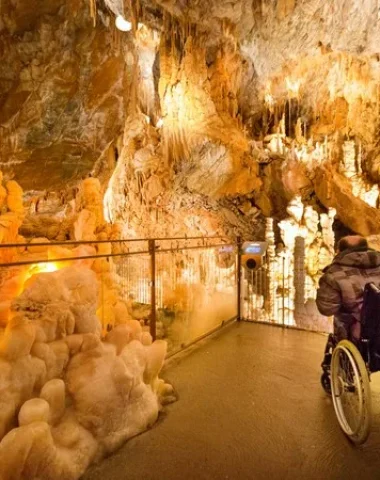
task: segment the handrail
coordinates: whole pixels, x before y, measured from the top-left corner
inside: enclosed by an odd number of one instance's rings
[[[13,248],[26,247],[53,246],[76,245],[81,245],[104,244],[110,243],[113,244],[117,243],[134,242],[149,242],[150,240],[161,241],[165,241],[169,240],[173,241],[178,240],[200,240],[219,239],[223,239],[230,240],[230,237],[224,236],[211,236],[209,237],[168,237],[133,239],[107,240],[92,240],[74,241],[52,242],[19,243],[0,244],[0,248]]]
[[[115,271],[122,276],[123,287],[122,296],[127,295],[128,291],[133,293],[143,275],[146,280],[138,300],[150,306],[150,310],[148,322],[150,334],[156,340],[157,328],[158,308],[163,308],[163,294],[165,286],[162,281],[158,282],[161,265],[158,261],[158,254],[163,253],[162,259],[166,265],[166,254],[173,253],[173,263],[167,263],[175,268],[178,252],[185,254],[186,251],[194,250],[208,250],[212,255],[222,247],[232,247],[234,254],[238,254],[237,244],[233,238],[225,236],[212,236],[208,237],[172,237],[152,239],[91,240],[80,241],[23,243],[11,244],[0,244],[4,255],[7,251],[3,249],[30,247],[45,247],[47,248],[37,253],[18,252],[6,262],[2,259],[0,265],[1,272],[5,269],[16,269],[8,271],[18,275],[31,266],[36,268],[36,272],[41,273],[45,270],[54,271],[56,268],[42,268],[45,265],[58,264],[57,269],[67,267],[78,261],[90,261],[100,260],[112,262],[112,258],[121,258],[121,264],[115,260]],[[95,246],[103,244],[119,245],[120,249],[113,253],[111,247],[108,253],[96,253],[95,249],[86,255],[87,251],[77,252],[70,250],[70,256],[62,258],[49,258],[48,248],[56,246],[68,246],[91,245]],[[140,270],[135,281],[130,281],[129,277],[134,268]],[[107,321],[104,312],[100,312],[99,317],[103,324]],[[104,302],[103,295],[99,300],[101,306]],[[132,257],[138,260],[134,261],[126,261]],[[188,280],[184,280],[188,286],[192,285]],[[215,331],[216,327],[206,333],[208,334]],[[57,251],[56,256],[64,256]],[[4,276],[3,281],[7,281],[8,276]],[[204,338],[202,334],[197,340]],[[146,291],[151,295],[145,296]],[[142,242],[141,246],[135,243]],[[35,273],[29,270],[30,275]],[[38,270],[38,265],[43,266]],[[90,262],[87,267],[91,268]]]
[[[51,246],[75,245],[88,245],[97,244],[112,243],[133,242],[144,241],[146,240],[134,239],[128,240],[103,240],[81,241],[75,241],[53,242],[44,242],[26,243],[4,244],[0,244],[0,248],[16,248],[20,247]]]
[[[228,246],[236,246],[236,244],[214,244],[216,245],[210,244],[212,245],[207,245],[184,247],[180,247],[167,249],[163,249],[157,248],[157,253],[165,253],[178,251],[185,250],[208,249],[206,248],[216,248]]]
[[[22,261],[24,260],[6,263],[0,263],[0,268],[22,266],[49,263],[71,261],[115,257],[124,257],[138,255],[146,255],[151,254],[151,250],[143,250],[141,251],[127,252],[92,255],[75,256],[71,257],[48,259],[33,259]],[[159,245],[156,245],[155,250],[158,253],[162,253],[177,252],[183,250],[211,249],[228,246],[236,246],[236,244],[228,244],[224,243],[222,244],[206,244],[198,246],[189,246],[161,249]],[[32,244],[33,246],[37,246],[39,244]]]
[[[5,267],[12,267],[19,266],[32,265],[46,263],[53,263],[58,262],[71,261],[91,259],[105,258],[114,257],[140,255],[148,254],[151,253],[147,250],[148,251],[129,252],[113,254],[92,255],[84,256],[67,257],[63,258],[52,259],[30,260],[17,262],[7,263],[0,263],[0,268]]]

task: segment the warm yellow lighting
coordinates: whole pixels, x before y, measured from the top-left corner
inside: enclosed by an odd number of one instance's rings
[[[163,124],[164,123],[162,118],[161,118],[157,121],[156,126],[158,128],[162,128]]]
[[[274,100],[273,96],[271,92],[271,82],[268,82],[266,85],[264,95],[264,101],[266,106],[271,110],[274,104]]]
[[[286,84],[286,87],[291,97],[296,97],[298,96],[301,83],[301,80],[299,79],[293,80],[288,77],[287,76],[285,80]]]
[[[32,264],[27,271],[20,275],[20,281],[18,290],[16,296],[20,295],[24,291],[25,287],[25,283],[34,275],[42,273],[49,273],[57,271],[59,269],[58,265],[54,262],[47,262],[49,263]]]
[[[266,93],[265,96],[265,104],[270,108],[274,105],[274,101],[273,97],[270,93]]]
[[[364,85],[356,81],[350,81],[352,82],[347,82],[344,87],[343,92],[344,96],[349,103],[354,101],[359,98],[364,98],[365,96],[365,90],[366,90]]]
[[[32,276],[33,275],[41,273],[51,273],[56,271],[59,269],[57,264],[54,262],[50,262],[46,263],[43,263],[31,265],[27,274],[26,279],[26,280]]]
[[[126,32],[128,32],[132,30],[132,26],[131,22],[127,21],[123,16],[120,15],[116,17],[115,24],[117,28],[121,31]]]

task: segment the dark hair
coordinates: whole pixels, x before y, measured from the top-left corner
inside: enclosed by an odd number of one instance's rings
[[[357,241],[353,244],[350,242],[349,237],[343,237],[343,238],[339,240],[338,245],[339,252],[341,252],[347,249],[352,248],[368,248],[368,244],[367,240],[363,237],[357,237]]]

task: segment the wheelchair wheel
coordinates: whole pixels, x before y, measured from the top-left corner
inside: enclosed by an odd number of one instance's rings
[[[368,372],[362,357],[357,348],[349,341],[345,340],[338,343],[333,352],[331,367],[331,379],[332,397],[337,418],[341,428],[353,443],[358,444],[364,443],[367,439],[370,431],[371,409],[371,398]]]

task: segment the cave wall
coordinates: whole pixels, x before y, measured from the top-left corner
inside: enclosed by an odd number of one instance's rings
[[[58,0],[23,2],[4,0],[0,13],[0,48],[3,60],[0,66],[0,162],[6,178],[15,178],[24,189],[26,199],[33,205],[34,191],[53,191],[56,201],[39,202],[40,209],[50,214],[75,197],[75,185],[90,173],[100,179],[110,218],[125,223],[128,234],[145,235],[158,229],[163,235],[177,232],[242,234],[252,236],[263,231],[263,215],[284,218],[287,203],[296,195],[319,210],[336,207],[338,218],[354,231],[365,232],[372,223],[365,220],[363,225],[339,211],[348,199],[321,194],[324,188],[330,191],[336,178],[339,185],[345,140],[354,139],[361,152],[360,176],[375,187],[379,179],[378,129],[380,65],[377,49],[379,13],[376,2],[304,0],[250,1],[246,0],[195,2],[180,0],[144,0],[131,4],[117,0],[79,2]],[[335,176],[317,175],[315,166],[303,163],[291,153],[293,146],[315,149],[326,140],[331,143],[329,162]],[[115,15],[123,15],[132,22],[133,31],[125,33],[115,29]],[[273,135],[280,133],[288,152],[272,151]],[[348,198],[361,207],[359,217],[373,214],[372,208],[356,201],[348,185]],[[139,137],[129,128],[142,122],[144,126]],[[318,186],[320,179],[328,185]]]
[[[23,2],[12,0],[4,0],[1,5],[0,28],[0,48],[2,60],[0,67],[0,148],[1,166],[5,173],[19,181],[25,190],[59,190],[87,175],[104,148],[121,133],[130,83],[130,72],[125,58],[128,54],[128,39],[121,42],[118,32],[108,22],[106,14],[99,11],[98,22],[94,28],[89,12],[89,3],[83,2],[56,0]]]

